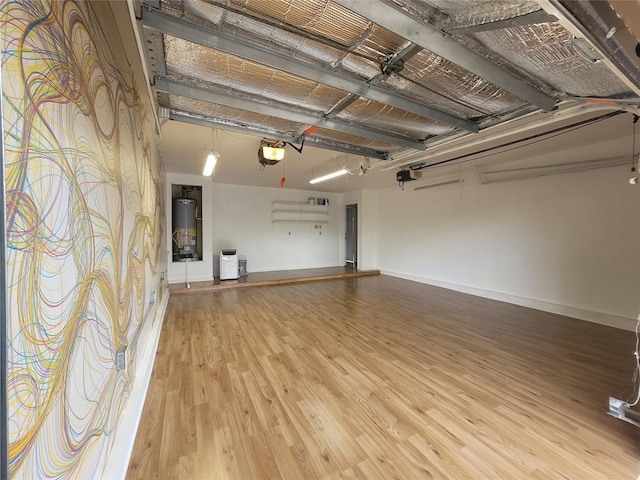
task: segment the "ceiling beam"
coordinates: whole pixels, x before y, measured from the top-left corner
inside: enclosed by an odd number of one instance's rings
[[[530,13],[503,20],[462,27],[447,29],[446,32],[455,35],[463,35],[514,27],[554,22],[559,19],[553,15],[549,14],[543,10],[539,10]]]
[[[331,70],[302,61],[258,43],[226,34],[220,31],[204,27],[147,6],[143,11],[143,26],[192,42],[286,72],[385,104],[471,132],[478,132],[479,128],[474,122],[425,105],[382,88],[341,75]]]
[[[278,107],[246,99],[230,93],[215,91],[190,84],[156,76],[155,81],[155,86],[158,91],[220,105],[287,120],[311,126],[315,126],[388,143],[399,146],[421,150],[425,149],[424,142],[408,137],[372,129],[334,120],[329,118],[291,110],[284,106]]]
[[[558,0],[535,0],[545,11],[558,17],[560,24],[574,36],[586,40],[598,54],[600,59],[612,73],[637,95],[640,95],[640,70],[638,64],[637,40],[629,31],[624,22],[611,7],[609,1],[589,2],[562,2]],[[580,14],[581,20],[576,19],[575,14]]]
[[[272,140],[279,140],[294,144],[298,144],[305,140],[307,145],[328,150],[374,158],[381,160],[387,160],[390,156],[388,152],[381,151],[347,144],[335,143],[318,138],[302,137],[297,138],[292,135],[285,135],[242,125],[231,124],[207,117],[177,110],[171,108],[168,119],[175,121],[233,132],[248,135],[252,135],[265,138]]]
[[[500,67],[484,56],[473,51],[441,31],[380,0],[333,0],[338,4],[374,22],[481,77],[493,84],[534,105],[546,111],[550,111],[556,104],[556,99],[539,90],[512,73]]]
[[[371,158],[375,158],[379,160],[389,160],[391,156],[390,152],[381,151],[358,146],[340,143],[336,143],[315,137],[306,137],[306,145],[312,146],[316,148],[320,148],[343,153],[358,155]]]

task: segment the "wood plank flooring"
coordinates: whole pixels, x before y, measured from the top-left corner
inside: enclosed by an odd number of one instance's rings
[[[635,334],[386,276],[374,276],[341,280],[171,296],[127,479],[581,479],[636,479],[640,471],[640,429],[606,415],[608,395],[626,399],[631,395]]]

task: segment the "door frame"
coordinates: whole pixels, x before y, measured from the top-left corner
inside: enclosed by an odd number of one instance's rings
[[[355,270],[357,270],[358,260],[358,250],[359,246],[358,229],[359,223],[358,206],[357,202],[350,204],[345,204],[345,253],[344,259],[346,267],[351,267]],[[353,227],[353,261],[346,259],[349,252],[347,247],[349,227],[348,225],[350,214],[349,216],[349,211],[355,212],[355,224]]]

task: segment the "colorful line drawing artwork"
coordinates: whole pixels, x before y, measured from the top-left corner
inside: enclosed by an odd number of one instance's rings
[[[123,60],[119,36],[105,35],[105,26],[117,30],[115,18],[96,14],[93,2],[50,0],[3,1],[0,12],[7,229],[8,383],[9,473],[12,478],[93,478],[99,474],[111,447],[111,437],[130,393],[132,378],[126,371],[115,371],[115,351],[126,345],[135,357],[135,343],[147,313],[145,299],[156,272],[162,233],[162,218],[158,162],[150,108],[140,99],[134,73]]]

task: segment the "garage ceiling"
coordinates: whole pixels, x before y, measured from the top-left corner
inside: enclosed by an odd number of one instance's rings
[[[366,158],[376,165],[426,165],[419,153],[470,138],[491,138],[491,131],[562,109],[584,117],[592,109],[596,118],[604,108],[634,112],[640,103],[640,72],[636,32],[640,10],[638,2],[621,2],[627,11],[621,17],[615,9],[616,2],[483,0],[160,0],[143,2],[141,12],[153,85],[157,94],[161,121],[171,120],[286,142],[299,148],[310,146]]]

